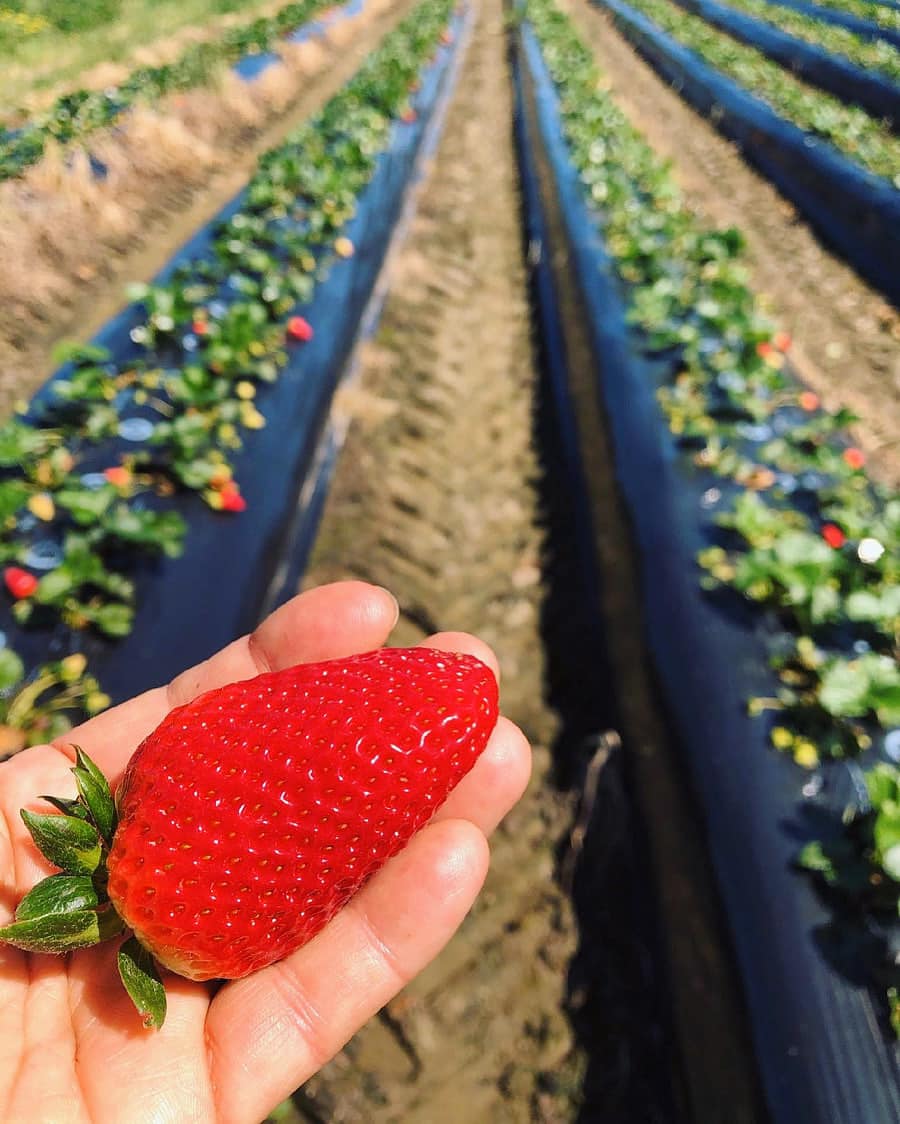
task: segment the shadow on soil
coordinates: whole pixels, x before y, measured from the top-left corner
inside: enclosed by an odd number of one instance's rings
[[[570,841],[563,841],[558,856],[558,878],[573,900],[579,928],[579,948],[568,969],[566,1010],[587,1064],[583,1073],[564,1072],[541,1075],[547,1093],[569,1095],[579,1105],[575,1119],[613,1124],[668,1124],[682,1120],[672,1072],[673,1050],[666,1022],[665,987],[657,946],[647,859],[643,852],[641,830],[628,788],[624,759],[617,733],[619,721],[600,605],[599,577],[591,555],[589,513],[566,442],[544,362],[533,432],[542,463],[540,490],[546,532],[543,565],[546,594],[540,619],[547,664],[546,694],[562,725],[554,748],[555,780],[560,788],[583,794]],[[578,1081],[578,1089],[558,1087]]]

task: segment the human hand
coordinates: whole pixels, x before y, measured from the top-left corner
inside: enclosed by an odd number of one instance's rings
[[[488,862],[486,836],[520,796],[529,777],[529,745],[517,728],[502,717],[483,755],[432,820],[312,941],[284,960],[246,978],[217,986],[166,975],[168,1011],[162,1031],[145,1030],[117,976],[117,940],[63,957],[29,954],[0,945],[0,1117],[6,1124],[80,1122],[253,1124],[309,1077],[441,950],[468,911],[483,882]],[[52,870],[36,849],[18,812],[22,807],[39,808],[38,793],[74,797],[72,743],[80,745],[116,785],[132,752],[169,710],[216,686],[298,663],[350,655],[382,646],[396,621],[396,604],[387,592],[355,581],[310,589],[274,613],[257,630],[175,679],[87,722],[54,745],[30,748],[0,767],[0,905],[10,916],[21,897]],[[496,671],[496,660],[484,644],[462,633],[443,633],[426,641],[430,646],[475,654]]]

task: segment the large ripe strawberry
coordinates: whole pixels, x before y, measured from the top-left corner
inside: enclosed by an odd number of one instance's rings
[[[176,973],[198,980],[242,977],[287,955],[315,935],[382,864],[398,851],[431,816],[480,755],[497,720],[497,687],[491,671],[474,657],[418,648],[381,650],[350,658],[298,666],[213,690],[174,711],[141,744],[130,761],[114,805],[105,778],[80,749],[74,771],[80,796],[72,801],[48,798],[63,815],[22,814],[38,847],[63,872],[42,882],[20,902],[14,922],[0,930],[0,939],[30,951],[64,952],[96,943],[129,927],[134,934],[118,954],[122,980],[148,1024],[162,1025],[165,996],[151,957]]]

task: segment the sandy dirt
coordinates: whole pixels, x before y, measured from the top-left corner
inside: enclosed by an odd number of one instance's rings
[[[567,497],[562,493],[544,391],[534,357],[511,132],[511,98],[500,3],[484,0],[440,147],[407,242],[391,269],[391,292],[378,336],[364,351],[359,380],[338,402],[353,417],[307,577],[309,585],[354,575],[386,585],[398,595],[403,610],[394,641],[409,644],[442,627],[476,631],[497,649],[503,670],[503,706],[536,745],[536,769],[530,791],[493,840],[493,865],[485,893],[447,951],[280,1112],[281,1120],[426,1123],[594,1120],[598,1108],[607,1122],[677,1121],[673,1099],[647,922],[629,888],[647,879],[629,827],[630,807],[617,754],[603,742],[609,719],[607,672],[572,542],[566,535]],[[594,846],[590,893],[572,896],[570,834],[579,815],[576,794],[591,757],[601,778],[593,811],[604,825]]]
[[[123,306],[127,282],[150,279],[194,232],[208,221],[249,181],[259,155],[282,142],[291,130],[314,113],[349,80],[373,48],[414,6],[414,0],[377,0],[352,19],[335,24],[323,39],[304,45],[303,65],[284,88],[285,103],[265,126],[254,131],[251,124],[225,146],[216,146],[214,160],[201,176],[183,174],[177,161],[158,169],[159,176],[143,192],[126,168],[128,187],[122,237],[116,233],[116,184],[110,199],[101,198],[85,210],[76,230],[62,227],[43,213],[27,254],[24,248],[0,257],[0,361],[0,419],[9,414],[17,400],[27,399],[53,371],[51,350],[61,339],[87,340]],[[16,202],[0,208],[0,223],[26,222],[31,192],[24,190],[19,215]],[[216,112],[216,92],[194,93],[197,112]],[[63,175],[59,185],[65,216],[66,193],[78,193]],[[0,229],[0,246],[16,239]],[[173,100],[173,125],[177,131],[178,98]],[[0,186],[0,192],[16,190],[13,181]],[[104,144],[99,133],[91,140],[94,148]],[[50,179],[48,205],[52,203],[55,185]]]

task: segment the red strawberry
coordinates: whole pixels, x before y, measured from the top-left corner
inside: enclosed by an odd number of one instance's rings
[[[117,487],[124,488],[128,486],[132,481],[132,473],[127,467],[121,465],[108,467],[104,470],[103,474],[107,481]]]
[[[839,549],[846,543],[846,536],[843,530],[835,524],[831,523],[827,523],[822,526],[821,531],[822,537],[828,545],[834,549]]]
[[[107,859],[109,904],[78,906],[92,923],[73,921],[69,907],[63,937],[48,933],[48,917],[33,925],[37,907],[25,899],[0,939],[33,951],[65,951],[104,939],[127,925],[138,939],[124,944],[119,960],[123,981],[148,1022],[161,1026],[165,998],[147,953],[177,973],[195,979],[240,978],[286,956],[314,936],[347,901],[430,818],[481,753],[497,720],[498,690],[491,671],[475,657],[415,648],[382,650],[263,675],[210,692],[173,711],[134,753],[117,795],[118,818],[103,778],[85,755],[78,750],[79,802],[54,802],[67,816],[24,816],[39,847],[47,838],[46,825],[73,835],[65,849],[41,848],[71,875],[92,875],[94,888],[103,884],[100,839],[111,842]],[[135,984],[136,964],[142,969],[141,983]],[[52,911],[38,894],[41,910]]]
[[[287,323],[287,335],[292,339],[301,342],[309,342],[313,337],[313,328],[306,319],[300,316],[292,316]]]
[[[854,470],[859,470],[866,464],[866,459],[864,454],[860,449],[851,446],[845,449],[842,454],[842,458],[849,467]]]
[[[790,334],[783,330],[779,330],[773,335],[772,342],[775,348],[779,351],[783,353],[787,352],[790,348],[792,344],[792,338]]]
[[[25,599],[31,597],[37,589],[39,581],[33,574],[19,567],[11,566],[4,569],[4,581],[9,592],[17,600]]]
[[[407,107],[400,113],[400,120],[404,123],[414,123],[417,119],[418,115],[415,109],[411,107]]]
[[[237,485],[233,481],[229,481],[218,490],[221,498],[221,510],[238,513],[246,510],[247,504],[245,498],[241,494]]]

